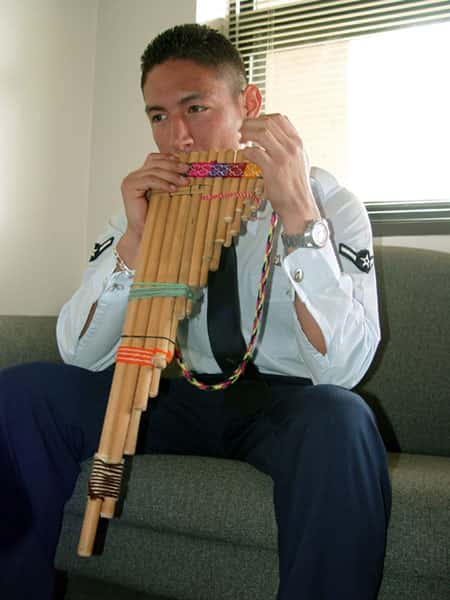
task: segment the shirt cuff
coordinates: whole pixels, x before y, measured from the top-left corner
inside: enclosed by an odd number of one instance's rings
[[[296,293],[305,304],[316,292],[339,285],[340,270],[331,241],[328,241],[324,247],[319,249],[309,248],[299,248],[285,257],[283,263],[283,267]]]

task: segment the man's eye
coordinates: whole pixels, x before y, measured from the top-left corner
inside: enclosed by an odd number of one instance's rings
[[[166,116],[167,115],[161,114],[156,114],[151,117],[151,123],[158,123],[164,120],[165,120]]]
[[[191,105],[189,108],[189,112],[192,113],[196,113],[203,112],[208,109],[204,106],[200,105]]]

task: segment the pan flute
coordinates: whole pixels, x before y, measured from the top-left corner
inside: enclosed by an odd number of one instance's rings
[[[180,160],[190,164],[188,185],[171,194],[158,192],[151,193],[146,222],[138,256],[134,283],[131,287],[121,343],[117,352],[115,369],[98,450],[94,458],[89,485],[89,492],[78,549],[79,556],[91,556],[100,516],[112,519],[120,489],[125,455],[133,455],[135,451],[141,414],[147,407],[148,398],[158,395],[161,372],[173,358],[178,322],[190,316],[196,293],[207,284],[208,272],[218,269],[222,247],[231,245],[234,236],[239,234],[241,226],[258,207],[263,191],[261,173],[257,166],[243,160],[240,152],[230,150],[226,151],[196,152],[180,155]]]

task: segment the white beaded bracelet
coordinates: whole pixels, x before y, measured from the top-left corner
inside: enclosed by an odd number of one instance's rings
[[[135,275],[135,269],[133,269],[129,268],[117,251],[116,247],[114,247],[113,250],[113,254],[115,257],[117,266],[120,271],[125,273],[128,277],[133,278]]]

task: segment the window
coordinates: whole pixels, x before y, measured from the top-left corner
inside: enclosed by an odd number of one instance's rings
[[[253,0],[229,0],[228,35],[242,53],[250,80],[258,84],[264,94],[266,112],[283,112],[292,120],[303,139],[312,163],[328,170],[366,202],[376,233],[450,233],[450,186],[448,141],[450,137],[450,2],[416,1],[390,2],[386,1],[356,2]]]

